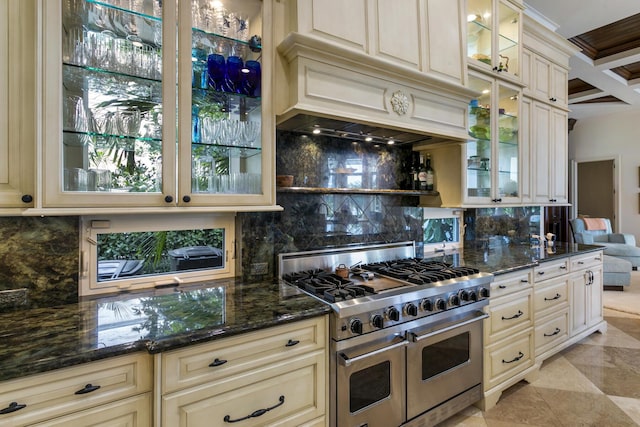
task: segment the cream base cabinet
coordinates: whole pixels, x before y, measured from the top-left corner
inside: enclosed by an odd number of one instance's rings
[[[242,426],[322,426],[326,425],[327,361],[326,324],[327,320],[325,316],[245,334],[161,354],[157,360],[161,369],[161,383],[158,387],[161,392],[161,420],[158,425],[169,427],[223,426],[240,421]]]
[[[135,354],[115,357],[8,381],[0,383],[0,410],[15,405],[26,405],[21,409],[0,415],[0,425],[13,427],[32,426],[86,427],[91,426],[111,426],[150,427],[152,423],[152,383],[153,373],[152,358],[149,354],[140,352]]]
[[[603,278],[602,255],[600,252],[586,256],[572,258],[572,272],[570,280],[571,292],[571,335],[574,336],[586,330],[603,322],[603,304],[602,300],[603,286]]]
[[[36,138],[35,85],[35,33],[34,29],[36,16],[35,0],[0,0],[0,94],[0,168],[0,212],[9,209],[33,207],[35,198],[34,189],[35,175],[35,144]]]
[[[487,410],[495,406],[503,391],[524,378],[529,381],[535,380],[533,318],[533,297],[531,277],[531,268],[520,271],[498,276],[491,285],[491,300],[487,310],[490,317],[484,321],[484,378],[483,382],[484,392],[483,399],[476,404],[483,410]]]

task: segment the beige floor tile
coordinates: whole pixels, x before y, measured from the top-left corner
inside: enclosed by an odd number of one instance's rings
[[[640,425],[640,399],[636,399],[632,398],[616,396],[608,396],[610,400],[611,400],[629,416],[633,420]]]
[[[598,388],[563,356],[551,358],[544,362],[539,372],[538,379],[531,384],[532,386],[565,390],[598,394],[603,394]]]
[[[631,318],[640,319],[640,316],[630,313],[623,312],[609,309],[605,307],[603,312],[605,317],[616,317]]]
[[[636,339],[630,335],[626,333],[609,323],[606,334],[594,333],[579,342],[581,344],[594,345],[618,347],[622,347],[640,349],[640,340]]]
[[[470,406],[457,414],[446,420],[438,425],[438,427],[488,427],[481,410],[473,406]]]
[[[492,421],[500,421],[510,423],[506,425],[520,425],[554,426],[561,425],[556,422],[554,414],[549,405],[537,392],[536,388],[522,381],[506,390],[502,395],[496,406],[484,413],[488,426],[493,426]]]

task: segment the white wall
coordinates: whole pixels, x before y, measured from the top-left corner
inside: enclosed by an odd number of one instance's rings
[[[619,173],[618,190],[618,232],[634,234],[640,243],[640,225],[639,202],[640,185],[639,181],[640,153],[640,111],[627,111],[605,116],[584,118],[577,121],[573,129],[569,134],[569,156],[570,160],[584,161],[614,158]]]

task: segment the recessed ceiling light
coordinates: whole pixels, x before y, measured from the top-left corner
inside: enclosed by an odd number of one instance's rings
[[[390,145],[391,145],[395,144],[395,140],[392,138],[390,138],[387,143]]]
[[[313,129],[312,133],[315,134],[320,134],[321,132],[322,131],[318,128],[314,128],[316,129]]]
[[[370,136],[367,136],[365,139],[366,142],[370,142],[374,139]]]

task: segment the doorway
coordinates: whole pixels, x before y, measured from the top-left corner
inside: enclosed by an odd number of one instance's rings
[[[617,228],[617,176],[616,163],[614,159],[602,159],[604,160],[582,161],[576,161],[574,177],[575,181],[573,201],[573,217],[580,215],[601,218],[609,218],[614,232]]]

